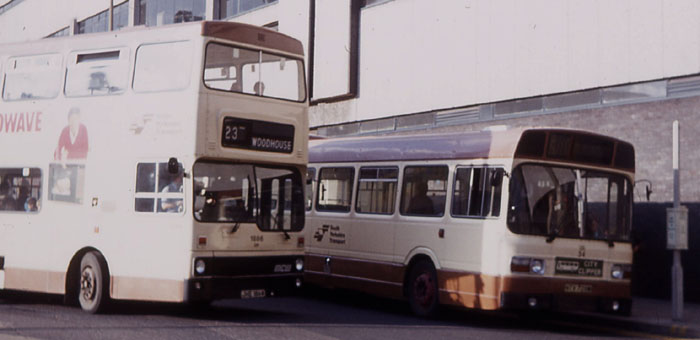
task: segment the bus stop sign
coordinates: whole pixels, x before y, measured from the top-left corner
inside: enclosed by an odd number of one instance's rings
[[[688,209],[684,206],[677,208],[667,208],[667,249],[674,250],[688,250]]]

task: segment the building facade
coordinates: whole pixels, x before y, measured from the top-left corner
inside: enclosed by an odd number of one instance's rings
[[[635,192],[635,227],[640,245],[637,257],[638,292],[661,297],[671,290],[644,286],[645,282],[670,282],[670,257],[665,248],[665,210],[673,200],[671,121],[678,120],[681,126],[681,201],[690,208],[690,250],[683,254],[688,294],[700,300],[700,262],[700,249],[700,135],[700,61],[700,2],[693,0],[637,0],[633,1],[573,0],[315,0],[0,0],[0,43],[167,24],[200,20],[230,20],[270,27],[301,40],[307,52],[308,91],[311,99],[310,122],[314,134],[330,137],[357,135],[478,130],[491,125],[522,126],[556,126],[586,129],[615,136],[635,144],[638,187]],[[654,191],[647,200],[646,187]]]

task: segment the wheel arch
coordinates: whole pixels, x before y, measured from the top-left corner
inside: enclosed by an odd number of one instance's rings
[[[77,280],[79,275],[82,257],[89,252],[95,252],[101,257],[104,263],[107,277],[110,277],[110,272],[107,260],[102,252],[96,248],[88,246],[77,251],[70,260],[68,267],[66,271],[64,303],[70,305],[78,305],[78,288]],[[111,286],[109,290],[111,296]]]
[[[440,267],[439,262],[434,252],[428,248],[419,247],[413,249],[406,257],[404,261],[404,268],[402,290],[404,298],[408,296],[408,281],[411,271],[416,264],[423,261],[431,263],[437,271]]]

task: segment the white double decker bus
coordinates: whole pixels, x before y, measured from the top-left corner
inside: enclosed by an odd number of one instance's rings
[[[413,311],[420,315],[431,315],[441,304],[486,310],[523,309],[590,310],[629,313],[632,252],[630,239],[635,159],[633,145],[613,138],[577,130],[535,128],[461,133],[311,140],[307,179],[307,262],[305,280],[322,286],[352,289],[395,298],[408,298]]]
[[[66,300],[94,313],[103,310],[110,299],[204,303],[224,297],[250,298],[279,295],[299,287],[303,270],[304,216],[303,176],[307,161],[308,120],[302,46],[299,41],[267,29],[241,24],[221,22],[200,22],[61,38],[0,46],[0,249],[0,289],[65,294]]]

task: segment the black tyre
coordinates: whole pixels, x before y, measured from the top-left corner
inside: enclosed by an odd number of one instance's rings
[[[79,276],[78,299],[79,304],[84,311],[91,313],[99,313],[104,311],[109,302],[109,277],[105,261],[101,254],[97,252],[92,251],[85,254],[81,260]]]
[[[427,261],[422,261],[415,264],[411,270],[408,279],[408,297],[411,308],[414,314],[424,317],[431,317],[437,314],[439,307],[438,296],[439,292],[436,271],[432,263]]]

